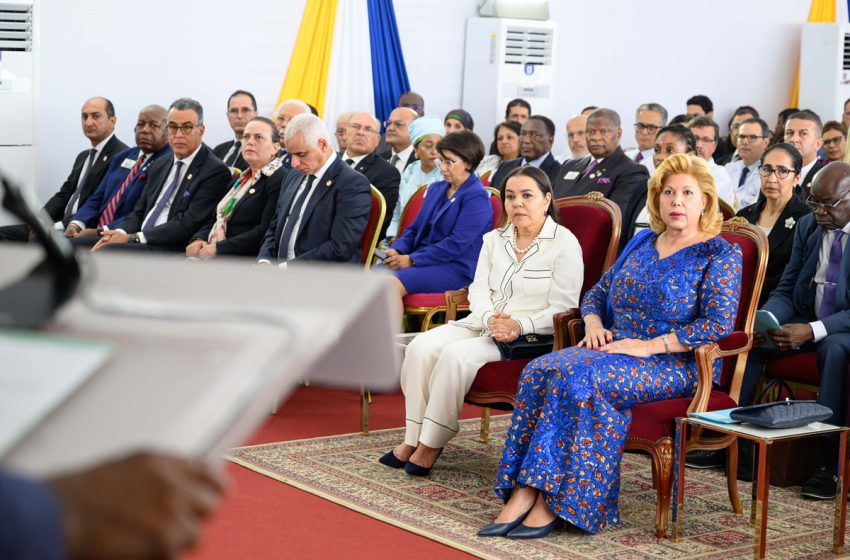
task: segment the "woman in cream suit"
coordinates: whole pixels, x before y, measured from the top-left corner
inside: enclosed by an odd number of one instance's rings
[[[406,398],[406,432],[404,441],[379,459],[382,464],[395,468],[404,468],[408,474],[422,476],[429,473],[443,447],[459,431],[458,420],[464,397],[482,364],[501,359],[495,341],[508,342],[531,333],[546,335],[553,334],[553,315],[577,306],[583,281],[583,262],[580,246],[572,233],[558,224],[558,211],[554,204],[552,189],[547,175],[535,167],[525,166],[516,169],[505,178],[501,194],[508,222],[505,227],[485,234],[469,296],[471,314],[467,317],[421,334],[408,346],[401,373],[401,385]]]

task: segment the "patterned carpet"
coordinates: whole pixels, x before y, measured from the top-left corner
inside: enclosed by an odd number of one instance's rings
[[[608,560],[676,559],[725,560],[752,557],[752,532],[748,527],[749,483],[739,487],[745,510],[742,518],[733,514],[726,495],[724,475],[719,471],[687,469],[683,524],[684,538],[678,542],[655,538],[653,529],[655,497],[648,458],[628,453],[622,462],[620,507],[623,522],[592,537],[574,528],[554,533],[545,539],[520,542],[502,538],[478,539],[476,531],[494,518],[501,506],[491,490],[509,416],[493,417],[491,443],[485,446],[478,441],[478,420],[463,421],[460,435],[450,442],[429,478],[411,477],[377,463],[378,457],[401,441],[402,429],[375,431],[368,438],[355,434],[237,448],[227,459],[248,468],[377,519],[486,559],[535,559],[554,558]],[[830,559],[840,557],[831,554],[833,502],[816,502],[800,499],[797,490],[771,487],[766,557],[777,559]]]

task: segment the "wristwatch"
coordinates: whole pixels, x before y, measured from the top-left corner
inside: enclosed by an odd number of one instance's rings
[[[138,233],[133,233],[128,236],[128,244],[139,244],[140,242],[139,236]]]

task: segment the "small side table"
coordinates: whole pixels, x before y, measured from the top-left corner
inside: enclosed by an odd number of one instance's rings
[[[683,442],[687,441],[688,428],[697,426],[721,433],[751,440],[758,446],[758,467],[753,480],[750,525],[754,527],[754,559],[763,559],[765,554],[770,468],[772,445],[776,441],[797,439],[832,433],[837,433],[839,437],[838,473],[840,489],[836,494],[832,552],[836,554],[844,553],[845,526],[848,484],[847,441],[848,427],[817,423],[798,428],[782,429],[768,429],[746,424],[723,424],[696,417],[677,418],[675,453],[677,468],[675,475],[673,492],[676,494],[672,506],[673,539],[678,540],[681,534],[681,524],[683,504],[685,465],[685,446]]]

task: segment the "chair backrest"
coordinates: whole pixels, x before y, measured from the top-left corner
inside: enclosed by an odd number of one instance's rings
[[[428,188],[428,185],[424,185],[417,189],[403,208],[401,213],[397,230],[396,237],[400,237],[402,233],[416,218],[423,205],[426,192]]]
[[[368,222],[361,239],[361,250],[362,262],[366,268],[370,268],[374,255],[374,251],[377,245],[380,231],[386,212],[386,202],[383,196],[378,189],[370,185],[371,193],[371,205]]]
[[[621,229],[621,213],[618,205],[607,199],[599,192],[591,192],[584,196],[562,198],[555,201],[560,213],[561,224],[573,233],[581,246],[584,264],[584,282],[582,288],[582,295],[598,282],[604,272],[613,265],[616,259]]]
[[[731,218],[735,217],[736,213],[735,214],[734,208],[724,201],[718,198],[718,202],[721,212],[724,221],[730,220]]]
[[[490,193],[490,201],[493,212],[493,216],[492,229],[496,229],[504,225],[504,209],[501,197],[501,192],[497,189],[489,186],[485,189]]]
[[[763,284],[768,258],[768,241],[763,231],[755,225],[750,224],[743,218],[737,217],[723,223],[720,235],[728,242],[739,247],[742,253],[741,292],[734,330],[751,333]],[[742,377],[747,354],[724,359],[721,375],[720,386],[728,393],[732,387],[732,382],[736,376]],[[737,393],[732,397],[737,400]]]

